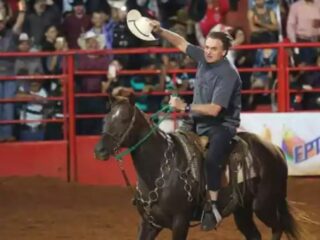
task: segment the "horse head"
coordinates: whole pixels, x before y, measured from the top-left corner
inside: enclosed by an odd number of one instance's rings
[[[111,109],[109,113],[105,116],[103,123],[103,128],[102,135],[99,141],[96,145],[94,151],[96,158],[100,160],[108,160],[111,155],[115,155],[121,147],[127,147],[131,145],[131,138],[133,135],[133,128],[136,121],[138,111],[133,102],[131,98],[119,97],[112,97],[111,104]]]

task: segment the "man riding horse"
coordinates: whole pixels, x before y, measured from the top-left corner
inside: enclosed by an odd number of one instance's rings
[[[210,200],[203,206],[204,186],[202,178],[202,148],[199,144],[199,138],[191,132],[181,131],[174,133],[165,133],[152,123],[134,104],[131,98],[111,98],[111,110],[105,117],[102,135],[95,147],[96,159],[107,160],[113,155],[118,159],[130,151],[137,176],[137,184],[135,194],[135,203],[141,217],[138,240],[154,240],[164,228],[172,229],[172,240],[186,240],[191,221],[199,219],[198,210],[204,206],[202,217],[202,229],[207,230],[213,229],[220,220],[219,216],[226,217],[233,213],[238,230],[249,240],[261,239],[261,235],[254,221],[253,214],[272,230],[272,239],[280,240],[283,233],[286,233],[289,239],[299,239],[299,230],[296,220],[292,214],[287,199],[287,186],[288,170],[285,156],[280,148],[252,133],[242,132],[237,134],[237,141],[232,141],[239,123],[241,82],[238,73],[225,58],[230,45],[230,39],[225,33],[217,32],[208,35],[204,51],[192,45],[178,35],[161,28],[159,22],[145,18],[136,10],[131,10],[127,16],[128,27],[135,35],[144,40],[155,40],[152,31],[170,42],[184,52],[188,54],[198,62],[198,69],[193,104],[188,105],[178,98],[171,98],[170,105],[177,111],[192,112],[197,134],[209,136],[209,148],[205,165]],[[228,159],[229,181],[228,186],[221,184],[220,180],[224,159]],[[119,148],[129,148],[126,150],[118,155]]]
[[[150,24],[154,33],[166,40],[197,62],[198,64],[192,104],[186,104],[180,98],[172,97],[169,103],[175,110],[192,114],[197,134],[208,136],[209,140],[209,146],[205,164],[206,169],[207,187],[211,202],[211,210],[204,210],[201,225],[203,230],[210,230],[216,227],[222,219],[217,207],[218,192],[221,187],[221,177],[224,161],[231,148],[231,140],[236,134],[236,130],[240,122],[241,98],[241,81],[238,72],[235,68],[226,58],[228,51],[231,46],[231,39],[228,34],[221,32],[210,32],[206,38],[204,50],[189,43],[183,38],[177,34],[161,27],[159,21],[151,20]]]

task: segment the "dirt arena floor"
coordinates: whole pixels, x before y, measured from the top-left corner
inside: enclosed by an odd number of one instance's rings
[[[58,180],[39,177],[29,178],[13,178],[0,178],[0,240],[51,240],[55,239],[62,240],[128,240],[136,239],[137,228],[139,217],[131,203],[131,194],[128,189],[119,187],[83,186]],[[294,178],[289,180],[289,200],[295,202],[295,206],[308,213],[312,219],[320,222],[320,178]],[[201,232],[198,227],[191,229],[188,239],[193,240],[211,240],[215,239],[232,240],[243,239],[233,223],[233,217],[224,220],[218,231],[206,232]],[[304,239],[311,240],[320,240],[320,225],[302,223],[302,227],[308,231],[312,236]],[[270,239],[269,232],[262,224],[258,223],[259,228],[262,232],[264,239]],[[157,239],[170,239],[169,231],[163,231]]]

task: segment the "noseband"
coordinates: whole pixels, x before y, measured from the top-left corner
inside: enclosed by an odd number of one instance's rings
[[[124,142],[128,136],[134,125],[136,119],[136,115],[137,109],[134,105],[133,110],[133,115],[129,124],[129,125],[124,132],[120,138],[121,139],[117,139],[117,137],[116,137],[109,132],[105,131],[104,133],[103,131],[103,136],[107,136],[112,138],[115,142],[116,143],[114,148],[113,151],[115,151],[111,154],[115,154],[119,152],[121,146]]]

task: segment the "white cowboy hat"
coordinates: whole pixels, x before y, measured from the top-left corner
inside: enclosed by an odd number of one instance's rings
[[[80,48],[84,50],[86,49],[86,40],[92,38],[96,38],[96,41],[97,39],[99,45],[99,49],[104,49],[105,45],[105,40],[103,36],[103,34],[97,34],[91,30],[87,32],[79,38],[78,38],[77,42]]]
[[[127,0],[107,0],[108,3],[110,7],[118,9],[122,9],[127,6],[126,5]]]
[[[139,11],[138,11],[134,9],[132,10],[130,10],[127,15],[127,23],[129,30],[138,38],[147,41],[153,41],[157,39],[152,35],[152,28],[150,24],[150,20],[147,18],[142,16]]]

